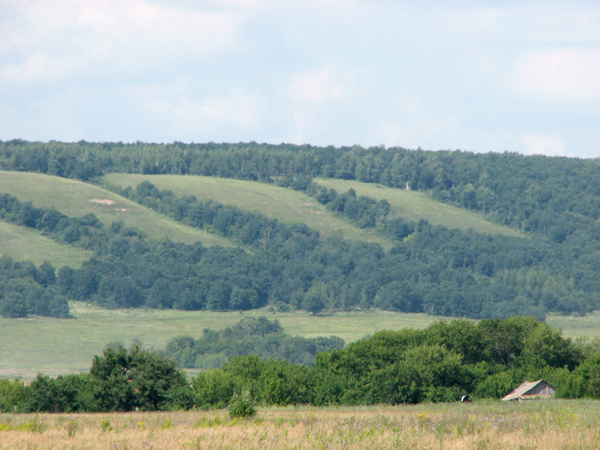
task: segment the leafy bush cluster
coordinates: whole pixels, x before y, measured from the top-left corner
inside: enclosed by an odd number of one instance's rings
[[[558,396],[565,398],[599,397],[598,383],[599,363],[597,349],[586,356],[581,347],[562,337],[560,332],[530,318],[515,317],[505,320],[485,320],[476,325],[466,321],[438,322],[423,330],[385,331],[349,345],[346,349],[320,353],[314,366],[306,368],[284,362],[264,361],[254,356],[232,358],[222,369],[202,373],[193,380],[199,406],[221,408],[232,393],[248,390],[259,403],[281,405],[303,403],[318,405],[357,405],[387,403],[408,403],[454,401],[467,394],[474,398],[501,398],[525,380],[544,379],[558,387]]]
[[[222,330],[205,329],[203,337],[196,340],[189,336],[178,337],[169,341],[163,354],[176,361],[184,368],[191,368],[210,369],[217,368],[234,356],[257,355],[264,359],[284,360],[298,364],[310,365],[314,363],[316,354],[325,351],[344,348],[344,340],[335,336],[311,338],[294,337],[284,333],[283,329],[278,321],[270,321],[265,317],[257,318],[245,318],[232,327],[228,327]]]
[[[240,394],[234,393],[229,402],[228,407],[230,417],[235,418],[246,418],[253,417],[257,412],[255,408],[255,403],[251,395],[250,391],[246,390]]]
[[[175,362],[160,355],[135,346],[129,349],[120,346],[115,348],[109,346],[102,356],[95,356],[90,372],[77,375],[68,375],[51,378],[40,374],[34,381],[27,385],[17,381],[0,380],[0,407],[3,411],[36,412],[81,412],[114,411],[188,409],[194,406],[196,398],[184,374]]]

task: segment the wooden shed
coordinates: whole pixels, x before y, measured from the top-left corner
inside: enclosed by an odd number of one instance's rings
[[[536,380],[538,381],[530,382],[526,381],[510,393],[500,400],[502,401],[513,400],[523,400],[537,398],[553,398],[556,392],[556,388],[543,380]]]

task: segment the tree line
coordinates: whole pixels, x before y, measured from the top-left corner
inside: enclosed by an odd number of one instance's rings
[[[557,396],[563,398],[600,398],[600,346],[598,342],[575,342],[562,336],[560,332],[531,317],[513,317],[505,320],[491,319],[474,323],[462,320],[435,323],[423,330],[382,331],[340,349],[318,353],[315,364],[310,366],[272,359],[265,360],[255,355],[233,357],[220,368],[202,372],[189,382],[173,360],[136,346],[126,349],[121,346],[107,348],[102,356],[96,356],[89,372],[52,378],[40,375],[29,385],[16,381],[0,380],[0,410],[11,412],[77,412],[222,408],[242,393],[249,392],[254,401],[263,405],[360,405],[458,401],[464,394],[476,399],[502,397],[526,380],[544,379],[557,387]]]
[[[284,360],[297,364],[314,365],[316,354],[328,350],[344,348],[345,341],[337,336],[309,338],[297,337],[286,334],[277,320],[271,321],[264,316],[258,318],[248,317],[241,320],[235,325],[222,330],[204,329],[202,338],[196,339],[190,336],[183,336],[171,339],[161,353],[176,361],[181,367],[186,368],[212,369],[219,368],[233,357],[240,356],[256,355],[266,360],[271,358],[280,361]]]

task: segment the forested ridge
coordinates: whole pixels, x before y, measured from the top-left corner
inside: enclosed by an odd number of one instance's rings
[[[89,180],[102,174],[112,172],[158,174],[193,174],[274,182],[285,177],[330,177],[355,180],[400,188],[427,191],[436,199],[483,212],[491,220],[547,234],[563,213],[569,212],[596,220],[600,217],[600,161],[560,157],[525,156],[514,153],[496,153],[478,154],[458,151],[430,151],[375,147],[318,147],[307,145],[242,143],[234,144],[185,144],[177,141],[171,144],[124,143],[64,143],[52,141],[45,143],[14,140],[0,143],[0,169],[29,171],[85,180]]]
[[[382,308],[387,310],[482,318],[530,315],[543,319],[547,312],[584,314],[600,307],[600,226],[598,222],[600,178],[598,161],[499,154],[480,155],[462,152],[431,152],[378,148],[323,148],[308,146],[245,144],[113,144],[0,142],[0,169],[29,170],[92,181],[100,174],[112,171],[151,173],[190,173],[265,181],[305,192],[359,227],[371,227],[395,243],[389,252],[378,246],[323,238],[305,225],[290,225],[213,201],[199,201],[192,197],[178,198],[147,183],[126,190],[114,188],[122,195],[191,226],[202,228],[237,242],[240,248],[208,248],[164,242],[148,242],[141,233],[117,223],[105,228],[92,216],[71,219],[53,210],[43,210],[4,194],[0,208],[2,219],[33,228],[55,239],[95,251],[94,257],[77,270],[66,267],[57,273],[47,264],[44,269],[54,281],[41,283],[32,269],[21,270],[22,264],[5,259],[0,285],[0,311],[6,318],[33,314],[66,315],[64,298],[91,301],[106,307],[141,307],[228,310],[259,308],[269,303],[316,312],[326,309]],[[387,202],[324,188],[310,181],[312,176],[330,176],[422,190],[437,199],[484,212],[488,219],[525,229],[528,238],[492,236],[429,225],[426,221],[412,222],[391,213]],[[64,306],[57,308],[34,308],[42,295]]]
[[[598,279],[584,250],[551,243],[547,240],[491,236],[431,226],[425,220],[415,224],[398,217],[380,219],[379,229],[397,242],[388,253],[377,244],[351,243],[336,238],[324,239],[305,225],[286,225],[276,220],[213,202],[199,202],[193,197],[176,198],[170,191],[160,191],[150,183],[145,182],[124,193],[131,198],[187,224],[220,234],[239,243],[239,248],[206,247],[165,242],[149,242],[141,233],[116,222],[106,228],[92,215],[71,219],[53,210],[44,210],[5,194],[0,197],[2,216],[7,220],[38,229],[52,238],[94,251],[94,256],[77,270],[65,266],[56,273],[48,263],[43,266],[50,282],[36,284],[36,290],[57,297],[89,301],[105,307],[139,307],[224,310],[246,310],[271,304],[277,307],[296,308],[318,313],[325,309],[381,308],[386,310],[484,318],[531,315],[544,319],[546,312],[583,313],[599,308]],[[35,302],[35,298],[22,289],[15,295],[9,295],[17,284],[2,284],[4,296],[0,303],[5,317],[22,317],[33,310],[17,305]],[[337,197],[330,204],[347,203],[354,196],[346,194]],[[36,282],[36,276],[23,272],[21,284]],[[379,203],[367,202],[376,212],[381,210]],[[5,258],[7,268],[20,265]]]

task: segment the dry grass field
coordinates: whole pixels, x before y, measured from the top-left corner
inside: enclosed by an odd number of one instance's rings
[[[0,415],[0,450],[14,450],[51,449],[55,450],[138,449],[248,449],[338,449],[342,450],[375,449],[505,450],[509,449],[538,450],[597,450],[600,446],[599,401],[540,400],[517,403],[427,404],[411,406],[383,406],[352,408],[260,408],[256,418],[248,420],[231,420],[225,411],[105,414],[50,414],[30,415],[8,414]]]

